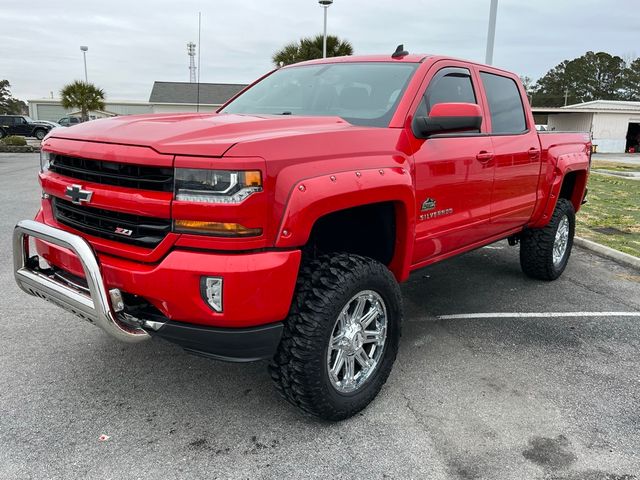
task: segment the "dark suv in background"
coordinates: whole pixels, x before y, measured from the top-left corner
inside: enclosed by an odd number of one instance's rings
[[[28,116],[16,115],[0,115],[0,138],[12,135],[32,137],[42,140],[53,127],[48,124],[35,121]]]
[[[61,126],[68,127],[82,123],[81,119],[77,117],[68,116],[62,118],[58,120],[58,122]]]

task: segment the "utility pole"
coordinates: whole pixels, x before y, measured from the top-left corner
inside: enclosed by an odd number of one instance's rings
[[[569,92],[568,87],[566,90],[565,88],[564,105],[565,106],[567,106],[568,102],[568,96]]]
[[[80,46],[80,50],[83,52],[84,64],[85,79],[85,83],[88,83],[87,64],[86,61],[86,53],[88,50],[88,46]]]
[[[497,12],[498,0],[491,0],[490,9],[490,13],[488,29],[486,50],[485,63],[489,65],[493,64],[493,56],[495,35],[496,23]]]
[[[323,58],[326,58],[327,54],[327,12],[328,8],[333,2],[333,0],[319,0],[319,4],[323,7],[324,11],[324,22],[323,45]]]

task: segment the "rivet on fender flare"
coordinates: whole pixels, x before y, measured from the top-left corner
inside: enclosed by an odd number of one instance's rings
[[[330,179],[332,182],[336,182],[336,178],[333,174],[331,177],[330,175]]]
[[[382,169],[380,169],[379,172],[380,175],[384,175],[384,170]]]
[[[355,172],[357,173],[355,173],[357,177],[361,177],[361,172],[357,171]]]
[[[298,187],[300,191],[305,191],[306,189],[307,188],[303,185],[299,185],[299,187]]]

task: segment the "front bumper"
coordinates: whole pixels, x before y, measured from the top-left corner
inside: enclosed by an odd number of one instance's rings
[[[301,252],[296,250],[237,254],[224,254],[196,251],[173,250],[158,264],[150,265],[105,255],[97,256],[88,242],[78,235],[34,221],[24,220],[17,225],[14,232],[14,261],[16,282],[26,292],[52,302],[93,323],[115,338],[127,342],[137,342],[157,335],[182,346],[187,350],[229,360],[254,360],[271,356],[278,344],[282,327],[281,321],[287,316],[299,268]],[[220,313],[214,312],[201,296],[200,278],[210,275],[224,278],[223,300],[224,310]],[[120,290],[126,298],[144,299],[155,312],[147,316],[144,309],[131,315],[125,311],[116,311],[112,304],[110,290]],[[85,281],[83,286],[66,281],[39,266],[40,258],[29,254],[28,237],[35,238],[39,256],[54,268]]]
[[[63,308],[98,326],[113,337],[126,342],[136,342],[148,339],[148,333],[141,328],[132,327],[121,321],[111,306],[107,289],[103,281],[97,260],[90,245],[80,237],[35,221],[25,220],[18,223],[14,229],[13,242],[14,272],[16,282],[26,293],[42,298]],[[88,293],[83,288],[75,288],[71,285],[57,280],[40,269],[38,258],[29,256],[29,236],[69,250],[76,256],[81,265],[87,285]]]

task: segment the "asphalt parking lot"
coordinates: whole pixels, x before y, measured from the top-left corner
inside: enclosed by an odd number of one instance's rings
[[[406,320],[400,353],[389,381],[374,404],[353,419],[333,425],[308,418],[280,399],[272,387],[264,364],[226,364],[188,355],[161,340],[139,345],[118,344],[95,327],[20,291],[13,281],[10,239],[15,221],[33,216],[39,201],[36,154],[0,154],[0,317],[0,478],[208,478],[370,478],[626,480],[640,478],[640,317],[610,314],[594,316],[593,312],[640,312],[640,273],[576,249],[563,278],[550,284],[529,280],[520,273],[517,250],[502,242],[418,272],[403,286]],[[466,318],[440,316],[497,312],[514,314],[506,317]],[[545,317],[544,313],[583,312],[559,317]],[[517,316],[527,312],[541,317]]]

